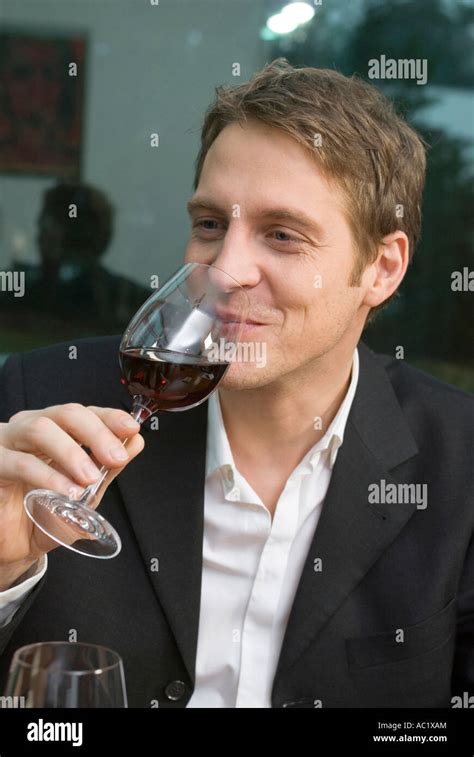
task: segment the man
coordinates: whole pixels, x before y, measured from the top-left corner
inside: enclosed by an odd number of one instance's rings
[[[39,640],[69,639],[105,644],[123,657],[131,707],[450,707],[453,696],[474,691],[474,586],[472,436],[473,398],[396,360],[373,354],[359,339],[368,318],[393,297],[404,276],[419,233],[425,158],[422,142],[373,87],[330,71],[293,68],[280,58],[237,88],[220,88],[205,118],[190,210],[192,230],[184,259],[215,265],[233,275],[248,292],[252,309],[244,340],[266,344],[266,365],[234,362],[208,404],[187,412],[161,416],[159,431],[124,427],[125,411],[130,405],[116,366],[117,336],[78,343],[78,360],[69,361],[67,344],[11,357],[5,367],[2,386],[0,547],[3,626],[0,630],[3,675],[14,648]],[[102,497],[101,512],[113,521],[123,540],[122,554],[110,561],[89,560],[56,546],[30,525],[21,507],[25,491],[38,486],[63,491],[91,483],[97,475],[80,443],[91,449],[96,460],[121,474]],[[114,456],[123,438],[133,435],[126,461]]]
[[[89,184],[59,182],[45,192],[38,219],[37,240],[41,261],[40,266],[25,266],[16,260],[12,261],[11,270],[25,270],[25,292],[22,298],[4,298],[0,306],[3,317],[13,316],[31,326],[39,316],[49,318],[50,327],[59,329],[59,333],[71,335],[80,323],[81,332],[87,326],[91,329],[100,327],[102,333],[107,334],[126,327],[130,319],[149,294],[145,288],[124,277],[110,272],[101,262],[113,236],[114,209],[104,192]],[[76,216],[71,211],[71,207],[75,208]],[[67,323],[69,331],[64,331]]]

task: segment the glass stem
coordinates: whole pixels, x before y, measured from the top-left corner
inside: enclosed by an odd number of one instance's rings
[[[154,407],[156,407],[154,401],[140,395],[136,395],[133,399],[132,409],[130,413],[134,420],[138,422],[141,426],[155,411]],[[100,475],[97,481],[85,488],[80,497],[74,501],[86,506],[91,506],[95,497],[110,471],[105,465],[100,468]],[[128,438],[121,443],[125,448],[129,440]]]

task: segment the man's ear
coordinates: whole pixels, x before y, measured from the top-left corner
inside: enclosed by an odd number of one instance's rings
[[[363,276],[363,285],[367,288],[362,304],[372,308],[381,304],[395,292],[404,278],[409,262],[409,243],[407,235],[400,229],[384,237],[379,244],[377,259],[365,269]]]

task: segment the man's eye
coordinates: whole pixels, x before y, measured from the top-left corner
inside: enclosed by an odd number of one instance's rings
[[[210,219],[203,219],[203,220],[196,222],[195,226],[202,228],[205,230],[210,230],[212,231],[217,229],[215,228],[210,228],[205,226],[205,224],[218,224],[218,222],[214,220]]]
[[[277,229],[270,232],[271,235],[278,235],[273,237],[279,244],[286,245],[292,243],[302,243],[303,240],[298,237],[293,236],[282,230]],[[215,231],[219,230],[220,223],[213,219],[203,219],[195,222],[194,226],[200,228],[206,231]]]
[[[271,233],[277,235],[282,236],[287,238],[285,239],[278,238],[276,241],[283,243],[283,244],[291,242],[301,242],[302,240],[298,238],[292,236],[281,230],[275,230]]]

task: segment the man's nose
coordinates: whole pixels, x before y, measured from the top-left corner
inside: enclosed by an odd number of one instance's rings
[[[216,268],[214,272],[216,286],[223,286],[225,292],[233,288],[232,281],[219,276],[222,270],[243,288],[250,288],[256,286],[260,277],[256,254],[248,237],[243,230],[235,227],[231,231],[229,227],[224,238],[217,249],[217,253],[211,264]]]

